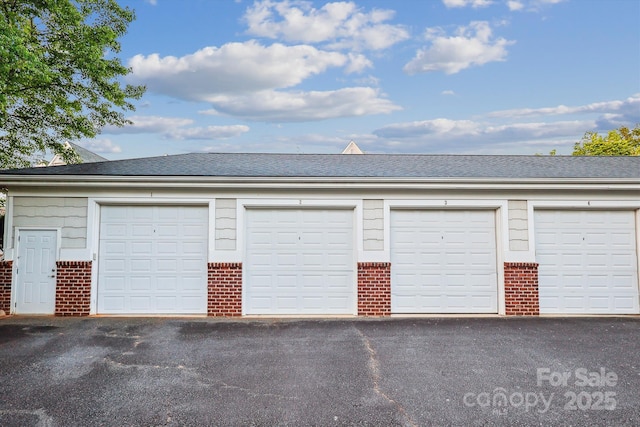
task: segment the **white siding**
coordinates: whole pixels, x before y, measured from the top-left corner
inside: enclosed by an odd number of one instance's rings
[[[529,251],[528,230],[528,221],[527,200],[511,200],[508,202],[509,226],[509,249],[513,251]]]
[[[236,199],[216,199],[215,220],[215,250],[236,250]]]
[[[383,200],[363,200],[363,247],[365,251],[380,251],[384,249],[384,204]]]
[[[13,197],[13,228],[10,239],[10,246],[14,248],[15,227],[52,227],[61,228],[61,248],[66,249],[77,249],[86,247],[87,220],[87,208],[88,202],[87,198],[61,197]]]

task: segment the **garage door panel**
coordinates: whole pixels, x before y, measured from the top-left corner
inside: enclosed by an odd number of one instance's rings
[[[125,291],[125,286],[126,278],[123,276],[110,276],[102,281],[101,284],[102,287],[110,291]]]
[[[131,295],[127,298],[129,299],[128,303],[131,310],[136,313],[146,313],[150,312],[152,308],[151,305],[151,298],[147,295]]]
[[[607,267],[609,263],[610,258],[608,254],[598,253],[592,254],[586,254],[585,258],[585,262],[591,269],[600,270]]]
[[[104,269],[104,272],[113,274],[114,273],[122,273],[126,271],[126,263],[125,259],[111,259],[107,260],[103,260],[100,267]]]
[[[178,230],[181,228],[176,224],[164,224],[162,225],[157,225],[155,228],[155,233],[158,239],[167,238],[173,241],[178,234]],[[183,232],[186,227],[183,227],[182,230]]]
[[[140,236],[146,237],[152,234],[153,234],[153,226],[148,224],[131,224],[130,227],[130,235],[134,237],[142,237]]]
[[[636,304],[636,300],[631,297],[609,297],[609,301],[613,308],[619,308],[630,311],[634,310]]]
[[[174,292],[178,290],[177,277],[173,276],[159,276],[157,279],[157,287],[158,291],[172,291]],[[189,288],[185,282],[184,284],[185,289]]]
[[[249,209],[246,216],[247,224],[245,273],[246,287],[244,306],[247,314],[352,314],[355,307],[355,262],[353,252],[353,210],[299,209]]]
[[[130,276],[130,291],[150,291],[152,288],[151,282],[152,283],[150,276]]]
[[[104,296],[102,300],[102,307],[105,312],[124,312],[125,308],[125,300],[124,296]]]
[[[179,304],[178,297],[171,295],[173,296],[160,296],[156,297],[155,304],[158,310],[165,311],[170,311]],[[184,298],[182,303],[185,303]]]
[[[199,259],[201,254],[206,251],[204,244],[200,241],[183,241],[180,245],[180,243],[176,244],[176,252],[179,246],[179,252],[186,256],[197,256]]]
[[[634,211],[557,211],[537,210],[535,214],[536,254],[539,266],[540,313],[603,314],[630,314],[639,312],[635,218]]]
[[[206,314],[207,296],[207,239],[208,209],[204,207],[148,206],[103,206],[101,210],[98,291],[98,312],[106,314]]]
[[[127,236],[127,225],[125,224],[110,224],[103,226],[103,227],[102,231],[111,237],[111,238],[118,237],[123,237]]]
[[[464,313],[497,312],[497,268],[496,257],[495,212],[490,210],[467,211],[463,210],[392,210],[391,215],[392,313]]]
[[[121,254],[130,255],[147,254],[151,252],[152,248],[151,242],[144,242],[134,241],[129,243],[129,250],[127,250],[127,244],[122,241],[120,242],[110,242],[105,244],[106,254]]]

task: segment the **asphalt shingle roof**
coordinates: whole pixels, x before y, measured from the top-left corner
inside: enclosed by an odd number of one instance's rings
[[[30,176],[47,175],[138,177],[236,177],[367,178],[415,178],[526,179],[545,178],[640,179],[640,157],[597,157],[541,156],[477,155],[401,155],[379,154],[351,155],[316,154],[258,154],[236,153],[195,153],[188,154],[40,168],[19,169],[0,171],[0,181],[3,175],[26,175]]]
[[[83,163],[90,163],[107,161],[109,160],[97,154],[78,145],[70,143],[71,146],[81,159]]]

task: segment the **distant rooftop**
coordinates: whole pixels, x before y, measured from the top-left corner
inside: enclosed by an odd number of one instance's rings
[[[109,160],[95,153],[76,144],[69,142],[65,142],[65,146],[73,148],[80,158],[81,163],[91,163],[108,161]],[[50,161],[38,166],[57,166],[66,165],[66,163],[62,156],[56,153]]]
[[[640,179],[640,157],[511,156],[507,155],[430,155],[384,154],[351,155],[331,154],[259,154],[237,153],[195,153],[187,154],[40,168],[19,169],[0,171],[0,182],[3,176],[73,176],[162,177],[183,176],[192,177],[250,177],[367,178],[408,178],[529,179],[539,178],[562,179],[576,178],[611,179]]]
[[[364,153],[352,139],[343,151],[341,154],[364,154]]]

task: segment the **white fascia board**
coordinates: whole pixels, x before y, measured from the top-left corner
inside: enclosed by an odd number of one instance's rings
[[[509,178],[494,179],[486,178],[422,178],[354,177],[205,177],[177,176],[173,177],[101,176],[16,175],[0,177],[1,184],[11,188],[26,187],[58,187],[62,186],[78,188],[87,187],[150,188],[300,188],[342,188],[346,185],[353,189],[375,189],[396,188],[400,186],[405,189],[480,189],[535,190],[541,189],[564,190],[640,190],[640,179],[634,178],[615,179],[611,178],[596,179],[592,178],[541,178],[531,179]]]

